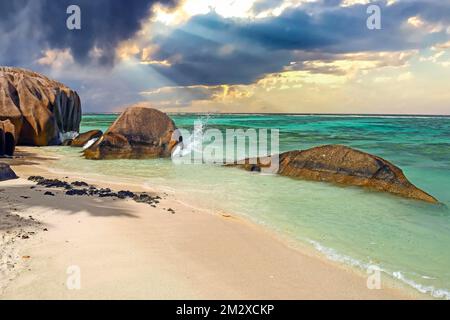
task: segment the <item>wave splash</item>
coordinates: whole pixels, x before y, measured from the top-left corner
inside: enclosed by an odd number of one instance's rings
[[[190,157],[194,153],[202,153],[203,149],[203,135],[206,129],[211,116],[210,113],[197,119],[194,124],[194,128],[192,132],[188,137],[183,139],[183,142],[177,145],[173,151],[171,156],[173,163],[179,163],[180,158],[186,157]]]

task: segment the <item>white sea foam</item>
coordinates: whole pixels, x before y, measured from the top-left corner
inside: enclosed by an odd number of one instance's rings
[[[206,128],[209,118],[209,114],[208,116],[197,119],[194,126],[194,129],[189,137],[182,137],[184,138],[182,143],[177,145],[172,153],[172,159],[174,163],[179,163],[181,157],[191,156],[195,152],[201,153],[203,149],[203,134]]]
[[[83,147],[83,150],[87,149],[95,143],[99,138],[97,137],[95,138],[93,138],[88,141]]]
[[[422,293],[430,295],[435,298],[450,300],[450,291],[446,289],[439,289],[432,286],[423,285],[405,277],[404,273],[400,271],[391,272],[380,267],[380,271],[385,273],[394,278]],[[309,243],[313,245],[315,249],[324,254],[328,259],[365,270],[369,270],[367,269],[374,264],[371,263],[366,263],[359,260],[343,254],[338,253],[336,250],[325,246],[316,241],[308,240]],[[422,278],[427,279],[435,279],[427,276],[421,276]]]
[[[426,294],[428,294],[436,298],[450,300],[450,291],[449,291],[445,289],[438,289],[432,286],[428,286],[420,284],[410,279],[406,278],[402,272],[401,271],[397,271],[392,273],[392,276],[397,279],[406,284],[414,288],[420,292]]]
[[[351,266],[360,268],[365,270],[369,268],[372,264],[370,263],[365,263],[349,256],[338,253],[336,250],[328,247],[323,246],[323,245],[316,241],[310,240],[308,240],[309,243],[313,245],[315,249],[324,254],[328,259],[346,264]]]

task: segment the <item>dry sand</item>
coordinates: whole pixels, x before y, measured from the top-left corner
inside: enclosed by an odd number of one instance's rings
[[[0,183],[0,299],[395,299],[418,298],[413,293],[390,282],[383,282],[382,290],[371,290],[367,288],[365,276],[330,261],[310,251],[290,247],[287,242],[261,227],[236,216],[199,210],[178,201],[175,195],[163,195],[163,200],[156,208],[129,200],[116,200],[105,198],[66,196],[62,190],[51,189],[55,196],[43,195],[48,189],[42,187],[30,188],[36,184],[25,179],[29,176],[38,174],[50,178],[66,178],[45,171],[46,159],[34,157],[31,161],[13,161],[13,168],[21,178]],[[127,189],[137,191],[135,186],[109,185],[114,190]],[[68,288],[67,283],[76,285],[78,270],[80,289]],[[82,177],[84,181],[103,187],[104,182],[88,180]],[[80,180],[69,174],[67,181]],[[169,213],[168,208],[173,208],[176,214]]]

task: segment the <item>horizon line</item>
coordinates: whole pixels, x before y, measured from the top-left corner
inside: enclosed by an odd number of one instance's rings
[[[409,117],[450,117],[450,114],[394,114],[360,113],[295,113],[273,112],[165,112],[166,114],[173,115],[178,115],[197,114],[207,115],[211,114],[218,115],[293,115],[316,116],[372,116],[374,117],[381,116],[400,117],[398,116]],[[119,115],[124,111],[118,111],[116,112],[90,112],[82,113],[82,115]],[[163,112],[165,111],[159,110]]]

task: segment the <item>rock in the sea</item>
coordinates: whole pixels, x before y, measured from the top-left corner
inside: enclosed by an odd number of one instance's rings
[[[23,69],[8,67],[0,67],[0,120],[9,119],[15,127],[17,135],[17,143],[23,145],[39,146],[56,145],[61,144],[66,138],[71,136],[73,132],[78,132],[81,119],[81,106],[80,99],[77,93],[62,84],[37,73]]]
[[[302,151],[291,151],[283,153],[279,155],[279,163],[278,174],[285,176],[301,179],[330,182],[345,185],[366,187],[370,189],[391,193],[403,197],[420,200],[432,203],[438,203],[438,200],[427,193],[419,189],[407,180],[401,169],[389,162],[379,157],[341,145],[326,145]],[[255,159],[246,160],[246,164],[236,165],[249,171],[260,171],[270,166],[266,158],[263,158],[255,164]]]
[[[6,120],[4,121],[0,121],[0,157],[5,156],[13,156],[16,144],[16,138],[15,127],[10,120]]]
[[[138,106],[133,106],[126,109],[105,133],[104,135],[91,146],[84,150],[84,154],[87,159],[137,159],[163,157],[168,157],[175,146],[179,142],[172,139],[173,134],[177,130],[173,121],[164,113],[158,110],[150,108]]]
[[[94,139],[99,138],[102,136],[103,132],[100,130],[92,130],[78,135],[77,137],[72,140],[71,146],[74,147],[82,147],[86,145],[90,140]]]
[[[18,178],[14,172],[10,167],[10,166],[4,163],[0,163],[0,181],[4,181]]]
[[[73,142],[73,139],[67,139],[63,141],[61,145],[62,146],[71,146]]]

